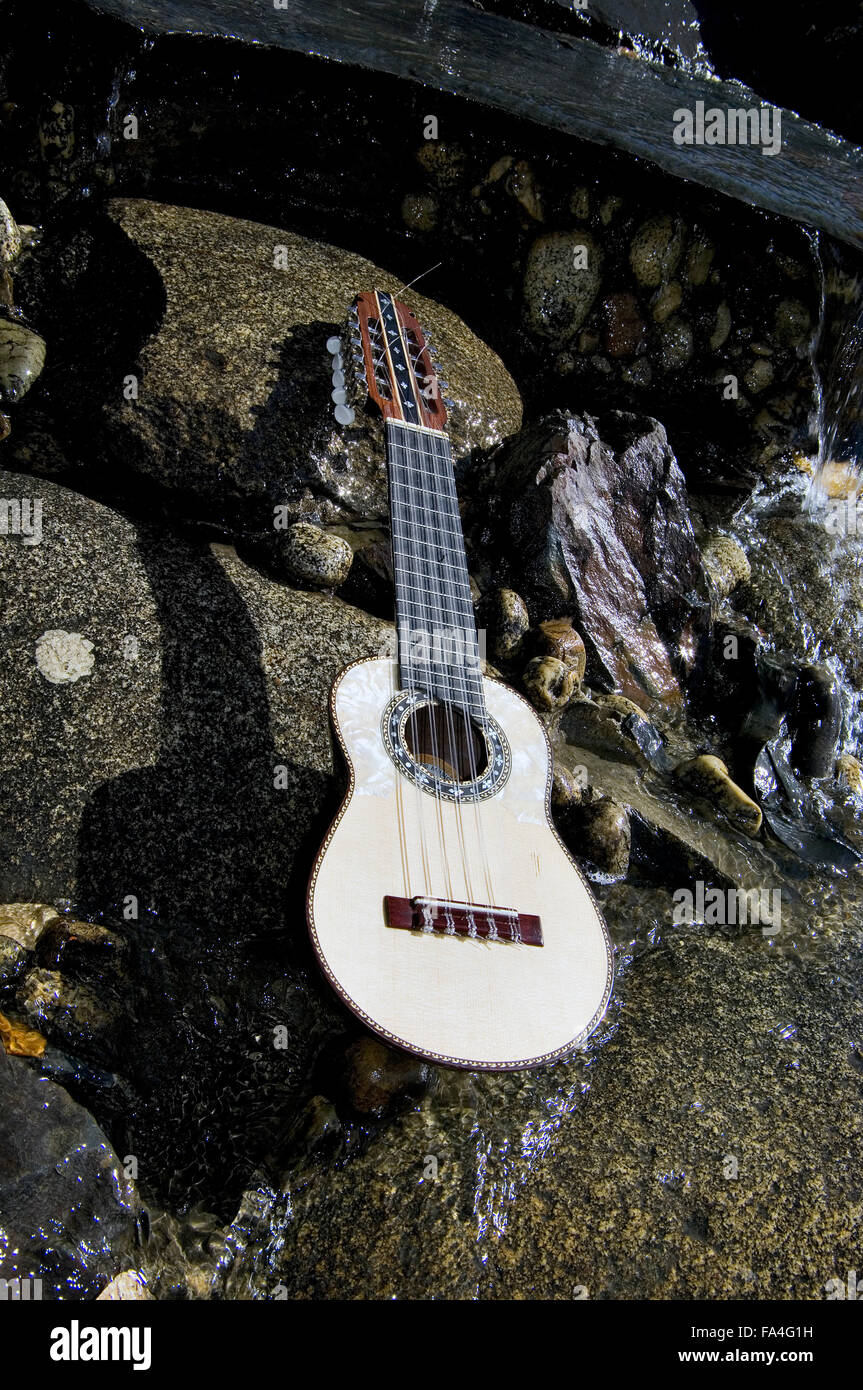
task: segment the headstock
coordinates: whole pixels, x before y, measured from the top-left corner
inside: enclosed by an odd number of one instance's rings
[[[336,402],[336,418],[342,423],[352,423],[353,412],[349,401],[351,366],[357,394],[369,396],[384,418],[442,431],[446,423],[447,413],[441,391],[447,389],[446,384],[438,378],[429,341],[412,311],[384,291],[370,291],[358,294],[350,313],[349,327],[350,345],[341,352],[339,340],[330,340],[327,346],[334,354],[333,398]]]

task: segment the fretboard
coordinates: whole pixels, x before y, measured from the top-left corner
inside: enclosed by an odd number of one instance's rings
[[[401,684],[404,690],[417,690],[449,702],[480,721],[485,717],[476,629],[449,443],[444,434],[388,420],[386,433]]]

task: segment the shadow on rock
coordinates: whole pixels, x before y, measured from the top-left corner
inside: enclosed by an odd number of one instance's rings
[[[106,1091],[97,1107],[114,1109],[112,1131],[125,1127],[123,1151],[135,1155],[143,1189],[163,1199],[224,1203],[225,1213],[272,1125],[290,1112],[322,1037],[340,1023],[316,978],[303,922],[303,892],[312,850],[335,799],[334,778],[283,762],[273,742],[257,632],[239,595],[214,558],[171,538],[145,529],[140,545],[162,626],[161,747],[157,762],[109,781],[94,795],[82,821],[79,860],[80,907],[121,928],[130,945],[125,991],[128,1007],[118,1055],[132,1095]]]

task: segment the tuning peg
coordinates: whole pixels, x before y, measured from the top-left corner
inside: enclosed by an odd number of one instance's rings
[[[449,411],[455,407],[456,403],[452,398],[448,397],[442,397],[443,403]]]
[[[332,336],[327,340],[326,345],[327,352],[333,356],[339,355],[341,351],[341,339],[337,336]]]
[[[343,403],[336,403],[334,411],[334,416],[338,424],[348,426],[354,423],[355,417],[355,413],[352,408]]]
[[[439,388],[442,392],[449,391],[450,387],[448,382],[443,378],[439,375],[437,375],[437,383]]]
[[[331,398],[336,405],[344,405],[346,402],[346,391],[342,388],[336,388],[331,393]]]
[[[341,352],[333,357],[331,365],[334,372],[343,370],[343,358]]]
[[[332,374],[332,383],[334,388],[342,388],[345,384],[345,380],[344,373],[340,370],[334,370]]]

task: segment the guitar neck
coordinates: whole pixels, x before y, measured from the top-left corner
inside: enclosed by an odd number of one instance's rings
[[[401,683],[403,689],[420,691],[454,705],[481,722],[485,714],[477,635],[449,442],[443,432],[387,420],[386,437]]]

